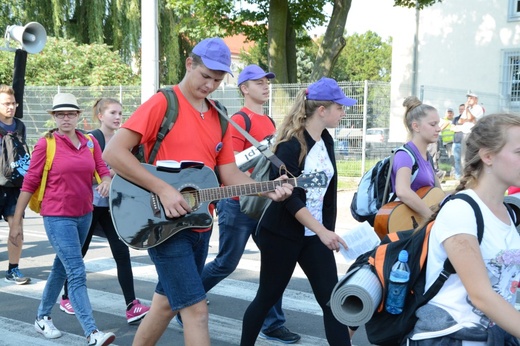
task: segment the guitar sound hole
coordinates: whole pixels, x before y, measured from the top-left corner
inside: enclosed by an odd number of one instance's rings
[[[181,193],[188,204],[192,210],[192,211],[196,211],[197,210],[199,206],[198,193],[196,189],[192,187],[189,187],[182,189]]]

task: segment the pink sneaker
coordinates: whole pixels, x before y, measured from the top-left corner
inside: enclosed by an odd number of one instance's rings
[[[75,312],[71,304],[69,299],[65,299],[61,298],[60,303],[60,310],[70,315],[75,315]]]
[[[136,299],[131,303],[132,305],[129,311],[128,309],[126,312],[127,321],[129,324],[137,322],[144,318],[145,316],[148,312],[150,308],[150,307],[141,304],[139,300],[137,299]]]

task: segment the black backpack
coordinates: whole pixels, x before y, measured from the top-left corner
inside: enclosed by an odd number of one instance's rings
[[[360,222],[368,221],[372,227],[374,224],[375,217],[382,206],[391,201],[390,196],[392,191],[390,183],[390,179],[392,171],[392,167],[395,154],[399,151],[404,151],[408,153],[412,159],[413,163],[411,181],[413,182],[418,172],[418,166],[417,159],[411,147],[406,142],[404,145],[393,150],[391,155],[380,160],[370,169],[363,175],[358,185],[358,190],[354,193],[350,208],[353,218]],[[427,154],[429,162],[431,162],[431,156]]]
[[[30,161],[30,152],[25,140],[25,135],[26,131],[24,123],[18,119],[14,118],[16,125],[15,132],[7,132],[4,128],[0,127],[0,132],[2,149],[0,157],[0,186],[11,187],[22,187],[23,179],[29,167]]]
[[[245,124],[245,128],[246,132],[250,133],[251,124],[251,120],[248,115],[244,112],[243,111],[239,111],[234,114],[240,114],[244,119]],[[268,117],[276,129],[276,124],[272,118],[268,116]]]
[[[177,96],[171,87],[165,87],[167,88],[162,88],[157,92],[162,92],[166,98],[167,102],[167,109],[157,134],[156,141],[150,152],[148,162],[145,161],[144,145],[139,145],[132,150],[133,154],[137,157],[140,162],[152,164],[154,161],[160,146],[162,142],[168,133],[173,127],[178,116],[178,100]],[[222,138],[223,138],[227,129],[228,121],[219,113],[219,117],[222,133]],[[223,113],[227,114],[226,108],[219,102],[215,100],[209,100],[209,103],[214,107],[220,109]]]
[[[365,327],[368,339],[374,345],[399,345],[412,330],[417,320],[415,313],[418,308],[424,305],[439,292],[444,283],[455,270],[447,258],[444,264],[444,268],[436,280],[429,289],[425,292],[426,272],[426,263],[430,230],[433,225],[434,220],[419,229],[403,231],[388,234],[376,248],[358,257],[350,267],[347,273],[357,270],[367,265],[379,278],[383,294],[380,304]],[[389,314],[384,308],[384,303],[386,299],[386,291],[388,287],[390,272],[401,250],[407,250],[409,255],[408,262],[410,270],[410,279],[403,312],[397,315]],[[479,245],[482,239],[484,230],[484,223],[481,211],[476,201],[467,194],[458,194],[449,196],[441,203],[441,208],[451,199],[461,199],[469,203],[474,211],[477,224],[477,232]],[[507,208],[512,213],[511,208]]]

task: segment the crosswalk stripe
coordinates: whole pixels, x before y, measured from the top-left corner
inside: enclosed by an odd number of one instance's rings
[[[258,289],[258,284],[254,283],[226,278],[211,290],[210,293],[247,301],[252,301],[254,298]],[[283,308],[285,309],[318,316],[322,316],[322,311],[318,303],[316,302],[313,294],[290,289],[286,289],[283,298]],[[91,260],[86,260],[85,265],[88,272],[94,272],[107,275],[116,276],[118,271],[115,267],[115,263],[112,259],[102,258],[98,258]],[[154,265],[145,265],[141,263],[132,262],[134,279],[151,282],[157,282],[157,277]],[[249,266],[242,266],[243,268]]]
[[[68,333],[62,331],[62,337],[55,339],[46,339],[35,331],[33,324],[31,324],[11,319],[0,317],[0,329],[2,337],[0,344],[4,346],[13,345],[36,346],[75,345],[83,345],[87,343],[85,337]],[[117,346],[117,344],[113,344],[112,345]]]
[[[122,295],[93,289],[88,289],[88,293],[91,298],[91,304],[94,311],[110,314],[121,318],[122,323],[126,323],[124,316],[125,307],[124,300]],[[215,340],[227,341],[232,340],[240,340],[242,321],[240,320],[213,314],[210,314],[209,326],[211,338]],[[5,293],[32,299],[40,300],[46,281],[44,280],[33,279],[31,284],[22,287],[8,283],[0,282],[0,290]],[[308,335],[302,335],[299,345],[328,345],[324,339]],[[256,345],[268,346],[273,343],[258,338]],[[179,330],[179,327],[173,319],[167,328]],[[34,327],[24,324],[18,328],[21,330]],[[148,306],[152,303],[148,300],[141,299],[141,302]],[[227,292],[227,296],[232,296],[236,297],[236,295]],[[231,287],[233,293],[237,287]],[[146,266],[140,266],[140,268],[146,268]],[[135,279],[143,279],[138,276]],[[144,281],[149,281],[146,277]],[[91,268],[87,264],[87,268]],[[150,267],[146,270],[150,271]],[[106,272],[101,273],[106,275]]]

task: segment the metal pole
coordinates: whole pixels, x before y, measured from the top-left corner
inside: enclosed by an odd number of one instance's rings
[[[155,93],[159,88],[158,60],[158,0],[154,0],[152,1],[141,1],[141,31],[142,35],[141,42],[141,53],[142,57],[141,62],[141,102],[143,103]]]
[[[361,172],[361,176],[364,174],[366,165],[366,139],[367,119],[368,97],[368,82],[369,81],[365,80],[364,85],[364,91],[363,112],[363,121],[362,142],[362,155]]]
[[[418,71],[418,50],[419,42],[418,38],[419,28],[419,20],[420,16],[419,5],[418,1],[416,0],[416,12],[415,10],[416,21],[413,50],[412,75],[412,86],[411,95],[417,96]]]

